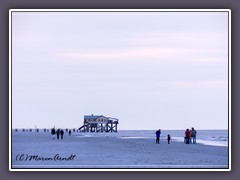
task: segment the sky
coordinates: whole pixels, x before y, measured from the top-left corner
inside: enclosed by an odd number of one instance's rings
[[[198,129],[228,129],[228,12],[223,12],[12,12],[12,128],[50,128],[54,127],[67,128],[79,128],[83,123],[83,115],[102,115],[119,119],[118,130],[125,130],[184,129],[194,127]]]

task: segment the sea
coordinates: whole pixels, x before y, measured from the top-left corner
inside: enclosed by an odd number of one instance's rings
[[[118,130],[118,132],[112,132],[107,133],[101,132],[76,132],[71,134],[81,137],[101,137],[99,136],[115,137],[123,139],[151,139],[155,140],[155,134],[156,130]],[[197,133],[196,140],[198,144],[208,145],[215,146],[221,146],[228,147],[229,145],[229,131],[227,130],[197,130]],[[185,130],[161,130],[161,132],[160,141],[164,141],[167,140],[167,137],[168,133],[171,137],[171,140],[177,142],[184,142]],[[39,129],[39,133],[44,132],[46,132],[42,129]],[[34,129],[31,133],[35,133]],[[49,129],[46,133],[50,133]]]
[[[196,139],[197,143],[206,145],[217,146],[221,146],[228,147],[229,143],[228,136],[228,130],[197,130],[197,134]],[[86,137],[95,136],[112,136],[124,139],[131,139],[129,138],[136,139],[155,139],[155,134],[156,130],[118,130],[118,132],[116,133],[81,133],[81,136],[88,136]],[[167,137],[168,133],[171,137],[172,142],[173,141],[180,142],[184,142],[185,131],[183,130],[161,130],[161,133],[160,140],[167,140]]]

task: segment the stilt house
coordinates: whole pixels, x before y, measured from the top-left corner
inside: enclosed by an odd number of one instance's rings
[[[118,119],[109,117],[106,117],[102,115],[95,115],[91,114],[93,115],[85,115],[84,118],[83,127],[82,125],[79,129],[80,132],[117,132]]]

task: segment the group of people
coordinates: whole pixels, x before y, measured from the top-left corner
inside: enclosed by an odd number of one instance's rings
[[[186,144],[192,144],[190,143],[196,144],[196,138],[197,132],[193,127],[190,129],[186,129],[185,133],[185,137],[184,140]]]
[[[156,131],[156,144],[160,144],[160,141],[161,129],[160,129]],[[170,134],[167,135],[167,140],[168,144],[170,144],[171,138]]]
[[[64,132],[61,128],[61,130],[59,129],[58,128],[56,132],[55,128],[52,128],[51,131],[52,137],[54,140],[56,135],[57,135],[57,139],[59,139],[60,135],[62,140],[63,138]]]
[[[186,129],[185,134],[184,142],[187,144],[196,144],[196,138],[197,132],[193,127],[190,129]],[[156,144],[160,144],[160,141],[161,129],[160,129],[156,131]],[[171,141],[171,137],[169,133],[167,136],[167,141],[169,145]]]

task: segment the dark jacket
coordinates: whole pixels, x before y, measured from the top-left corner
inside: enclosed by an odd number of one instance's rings
[[[159,130],[157,131],[156,132],[156,137],[159,138],[161,133],[161,131]]]
[[[51,134],[54,135],[56,133],[54,128],[52,129],[51,130]]]
[[[60,134],[63,135],[64,133],[63,129],[62,131],[61,129]]]
[[[172,140],[171,139],[170,135],[168,135],[167,138],[168,141]]]
[[[195,129],[194,128],[191,132],[191,136],[194,137],[195,137],[197,133]]]
[[[56,133],[57,133],[58,136],[60,133],[60,129],[58,129]]]

